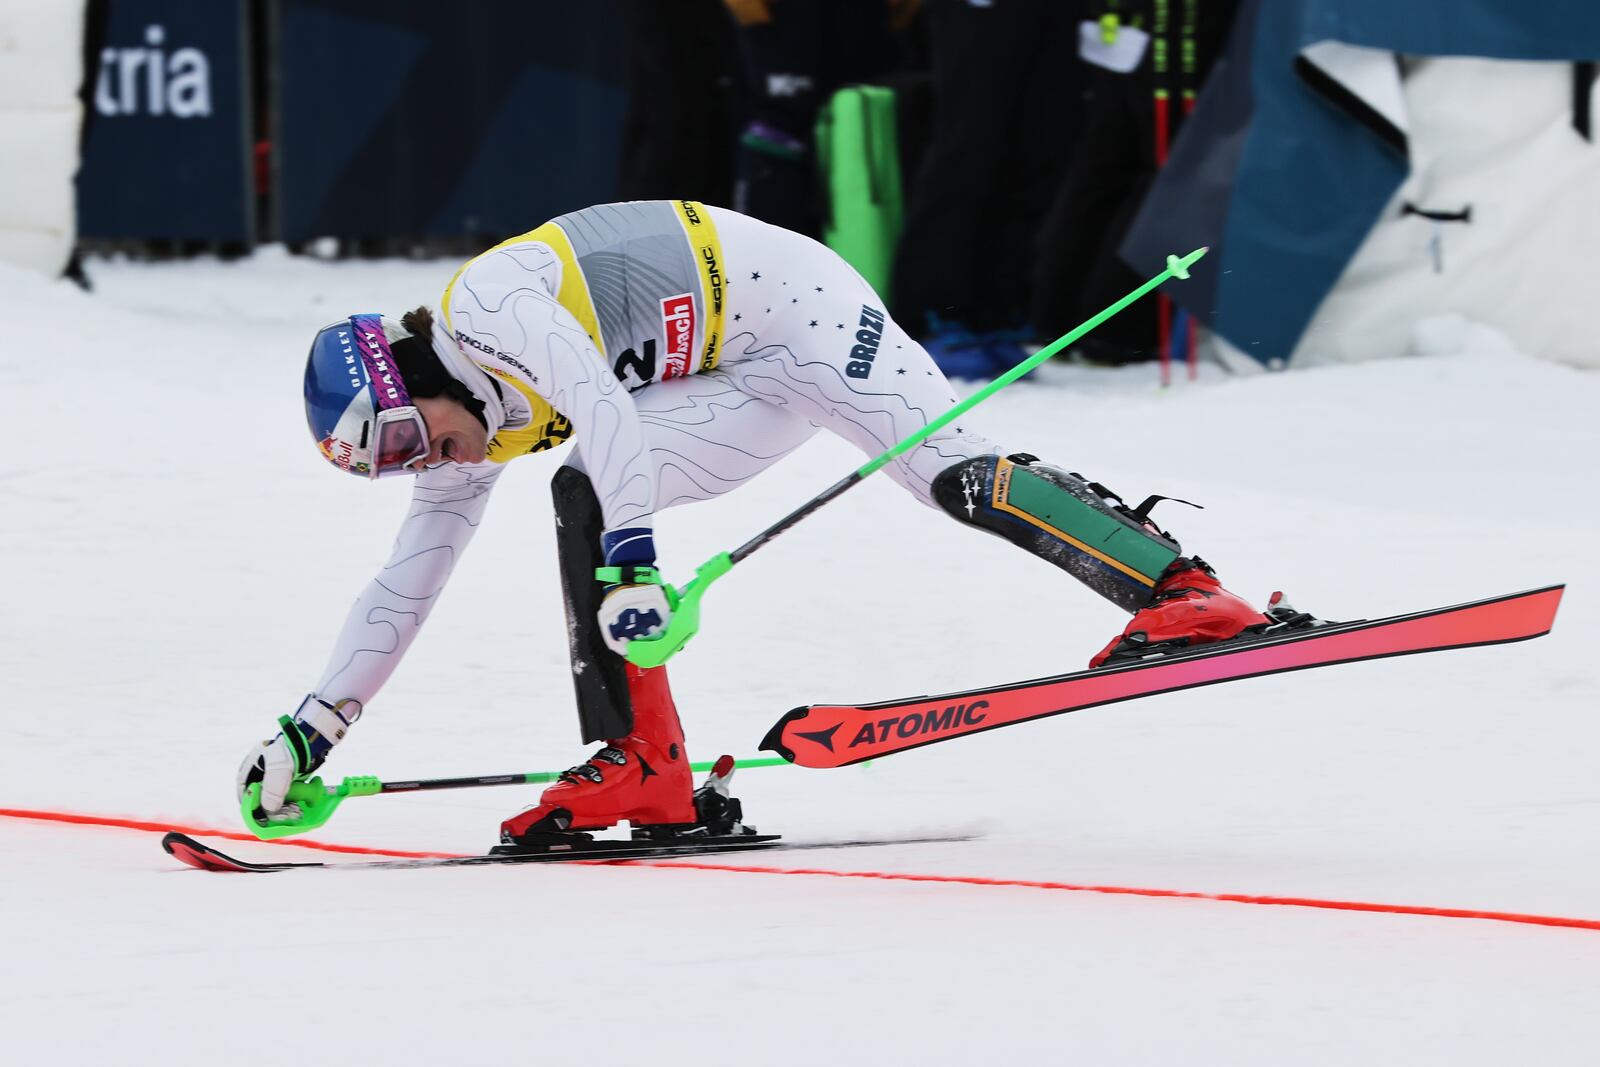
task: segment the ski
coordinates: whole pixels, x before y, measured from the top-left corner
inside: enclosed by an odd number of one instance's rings
[[[1264,633],[1058,676],[940,696],[925,696],[860,705],[808,705],[791,710],[772,727],[760,746],[802,766],[818,768],[846,766],[962,736],[1090,707],[1244,678],[1371,659],[1524,640],[1550,632],[1564,584],[1464,604],[1378,619],[1268,629]]]
[[[514,846],[499,846],[489,853],[474,856],[335,861],[256,862],[240,860],[184,834],[170,831],[162,838],[161,845],[168,854],[190,867],[211,872],[264,873],[300,869],[403,869],[561,862],[566,861],[618,862],[759,851],[848,848],[900,844],[941,843],[971,840],[973,835],[916,836],[885,839],[847,839],[813,842],[785,842],[777,835],[755,834],[661,840],[585,840],[576,836],[572,842],[530,849]]]

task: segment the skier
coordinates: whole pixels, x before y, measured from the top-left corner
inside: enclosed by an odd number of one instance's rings
[[[460,268],[433,313],[422,307],[397,320],[362,313],[321,329],[312,343],[304,379],[308,422],[323,456],[340,469],[368,478],[413,474],[414,494],[390,558],[351,609],[321,679],[273,737],[251,748],[238,772],[237,789],[261,783],[260,818],[295,816],[287,787],[320,767],[399,664],[478,524],[506,461],[576,441],[575,455],[552,478],[558,548],[582,740],[604,746],[501,827],[504,842],[527,843],[625,822],[662,831],[728,832],[709,785],[696,794],[665,667],[641,671],[623,658],[628,642],[660,634],[671,614],[656,567],[652,516],[661,509],[720,495],[751,479],[823,428],[876,456],[953,407],[957,399],[927,354],[885,312],[882,300],[843,259],[808,237],[692,201],[642,201],[591,207],[562,216],[486,251]],[[1102,485],[1005,448],[963,423],[938,432],[884,469],[914,497],[964,523],[1004,537],[1073,575],[1134,616],[1090,666],[1161,648],[1228,639],[1270,620],[1221,587],[1212,570],[1149,520],[1156,496],[1134,509]]]

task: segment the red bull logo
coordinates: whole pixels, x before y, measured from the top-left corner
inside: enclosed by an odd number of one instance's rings
[[[350,443],[330,435],[319,440],[318,446],[324,457],[342,470],[365,474],[370,470],[368,462],[354,460],[354,448]]]

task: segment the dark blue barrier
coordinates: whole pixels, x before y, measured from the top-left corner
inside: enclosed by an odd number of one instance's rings
[[[94,77],[84,154],[77,181],[79,234],[90,239],[165,239],[247,243],[253,238],[253,198],[250,179],[251,140],[247,90],[246,5],[244,0],[207,0],[206,4],[174,0],[110,0],[104,45]]]
[[[495,238],[521,232],[565,211],[614,198],[625,101],[620,0],[585,0],[569,3],[486,0],[441,4],[434,0],[281,0],[275,7],[274,158],[278,237],[291,243],[324,236],[363,239],[460,236]]]

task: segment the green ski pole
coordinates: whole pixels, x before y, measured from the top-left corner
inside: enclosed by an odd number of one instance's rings
[[[505,785],[544,784],[555,781],[562,772],[533,772],[517,774],[384,782],[373,776],[348,776],[335,786],[325,785],[320,776],[292,783],[286,795],[286,802],[299,805],[300,816],[263,823],[254,816],[260,805],[261,783],[250,784],[241,799],[240,809],[246,825],[259,839],[270,840],[315,830],[325,824],[347,797]],[[736,769],[788,765],[782,758],[761,757],[734,761]],[[691,772],[705,772],[713,770],[714,762],[691,763]]]
[[[1170,278],[1188,279],[1188,269],[1209,250],[1203,247],[1181,257],[1169,254],[1165,270],[1000,376],[938,418],[873,459],[729,553],[719,553],[698,568],[694,578],[681,588],[663,587],[673,614],[661,636],[629,641],[626,658],[638,667],[651,668],[665,664],[699,630],[701,598],[710,585],[768,542],[901,455],[909,451],[977,405],[1037,367]]]

